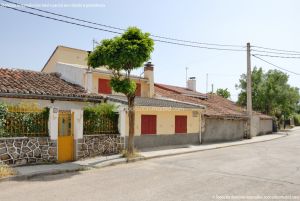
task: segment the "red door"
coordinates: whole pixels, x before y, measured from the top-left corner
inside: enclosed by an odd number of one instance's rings
[[[140,83],[136,83],[136,90],[135,95],[137,96],[141,96],[141,84]]]
[[[106,79],[99,79],[98,82],[98,93],[105,94],[111,94],[112,91],[110,85],[110,80]]]
[[[156,134],[157,130],[156,132],[156,126],[157,122],[156,122],[157,120],[156,115],[141,115],[141,132],[142,136],[144,134]]]
[[[187,133],[187,116],[175,116],[175,133]]]

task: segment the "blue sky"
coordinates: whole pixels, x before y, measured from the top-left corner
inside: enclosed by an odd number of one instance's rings
[[[36,1],[32,0],[14,0],[20,3],[43,4],[69,4],[80,3],[91,4],[96,3],[103,6],[91,8],[41,8],[51,11],[104,24],[125,28],[129,26],[137,26],[143,30],[158,35],[202,42],[244,45],[248,42],[254,45],[283,49],[300,51],[300,1],[294,0],[206,0],[198,1],[194,0],[178,1],[166,0],[162,1],[130,0],[123,1],[111,0],[89,0],[85,1],[73,0]],[[63,45],[88,50],[92,50],[92,38],[99,40],[116,36],[109,33],[88,29],[36,17],[3,8],[0,8],[0,25],[1,29],[0,46],[0,66],[30,69],[40,71],[57,45]],[[209,77],[209,87],[213,83],[215,88],[228,88],[232,94],[232,99],[236,100],[238,92],[235,88],[235,84],[238,83],[239,75],[246,72],[246,54],[242,52],[228,52],[208,50],[170,45],[157,42],[151,60],[155,65],[155,82],[181,86],[185,86],[185,67],[189,67],[188,76],[195,76],[197,80],[197,89],[202,92],[206,92],[206,73]],[[275,64],[293,71],[300,73],[300,59],[291,59],[264,58]],[[252,66],[262,67],[266,70],[275,68],[254,58],[252,58]],[[290,85],[300,87],[300,77],[290,74]]]

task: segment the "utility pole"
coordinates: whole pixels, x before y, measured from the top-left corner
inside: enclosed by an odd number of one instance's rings
[[[92,42],[93,50],[95,50],[95,39],[93,39]]]
[[[206,75],[206,95],[208,92],[208,72]]]
[[[248,122],[248,126],[247,139],[249,139],[253,136],[251,136],[252,132],[252,88],[251,71],[251,52],[250,43],[247,43],[247,108]]]
[[[213,94],[214,92],[214,84],[211,85],[212,89],[211,93]]]

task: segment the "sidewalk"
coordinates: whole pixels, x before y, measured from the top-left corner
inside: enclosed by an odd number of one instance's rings
[[[39,176],[59,174],[69,172],[81,171],[100,168],[119,164],[124,163],[161,157],[168,156],[197,152],[202,151],[222,148],[241,145],[262,142],[276,139],[287,136],[287,132],[277,132],[279,133],[260,136],[254,137],[251,139],[232,142],[219,143],[202,145],[190,145],[183,147],[176,146],[166,147],[161,147],[154,149],[149,149],[140,151],[141,157],[129,161],[120,155],[116,155],[104,157],[105,156],[98,157],[66,163],[60,164],[38,165],[16,167],[14,168],[18,174],[16,176],[5,178],[0,179],[0,181],[15,180],[24,180]]]
[[[276,139],[287,136],[287,132],[277,132],[279,133],[254,137],[250,139],[240,140],[241,141],[227,142],[210,144],[196,145],[190,145],[186,147],[182,148],[183,147],[175,148],[177,147],[167,149],[161,148],[163,149],[159,150],[150,149],[142,151],[141,154],[142,156],[148,159],[153,158],[176,155],[190,153],[202,151],[216,149],[228,147],[254,143],[262,142]]]

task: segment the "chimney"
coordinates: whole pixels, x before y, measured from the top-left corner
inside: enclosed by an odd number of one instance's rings
[[[154,74],[153,69],[154,71],[154,66],[151,62],[147,62],[144,67],[144,78],[148,79],[149,85],[149,97],[152,98],[153,98],[154,94]]]
[[[187,88],[193,91],[196,91],[196,78],[194,77],[190,77],[187,81]]]
[[[88,93],[92,93],[93,91],[93,76],[92,69],[90,67],[86,70],[85,79],[85,89],[86,89]]]

